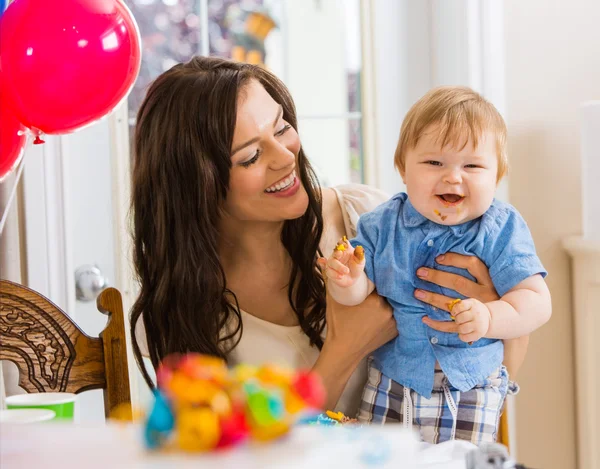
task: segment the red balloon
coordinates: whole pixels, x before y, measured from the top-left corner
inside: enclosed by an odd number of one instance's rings
[[[0,91],[0,182],[16,166],[23,154],[26,141],[25,128],[14,115],[12,111],[6,104],[4,97],[4,93]]]
[[[121,0],[15,0],[3,14],[0,24],[0,69],[4,76],[6,93],[16,116],[27,127],[49,134],[69,133],[96,121],[111,112],[129,93],[139,73],[141,58],[139,30],[131,13]]]

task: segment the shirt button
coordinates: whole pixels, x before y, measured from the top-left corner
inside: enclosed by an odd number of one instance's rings
[[[430,340],[432,344],[437,344],[438,342],[438,338],[436,337],[432,337],[431,340]]]
[[[434,241],[430,239],[430,240],[427,241],[427,245],[430,247],[432,247],[434,245]]]

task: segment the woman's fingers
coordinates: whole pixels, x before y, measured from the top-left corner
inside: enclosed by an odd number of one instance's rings
[[[437,257],[436,262],[441,265],[447,265],[465,269],[477,280],[473,282],[459,275],[451,274],[431,269],[428,276],[425,280],[450,288],[468,297],[475,298],[483,302],[487,302],[494,301],[500,298],[491,279],[487,266],[478,258],[474,256],[468,256],[455,253],[447,253]],[[443,285],[436,280],[441,278],[445,285]]]
[[[460,275],[448,272],[422,267],[417,270],[417,275],[420,279],[455,291],[467,297],[476,297],[479,292],[480,288],[478,284]]]
[[[476,332],[474,332],[474,327],[469,323],[460,325],[452,321],[439,321],[433,320],[428,317],[424,317],[422,322],[431,328],[437,331],[449,333],[456,333],[461,341],[471,343],[475,341],[479,338]]]
[[[434,269],[421,267],[417,271],[417,276],[422,280],[453,290],[466,297],[475,298],[483,302],[488,302],[498,300],[499,296],[494,288],[493,284],[484,285],[476,283],[458,274],[451,273]]]
[[[449,303],[451,303],[453,299],[444,295],[439,294],[428,291],[417,289],[414,293],[415,297],[419,300],[429,304],[439,309],[449,312]]]
[[[454,333],[459,333],[459,325],[452,321],[441,321],[433,320],[426,316],[423,318],[423,322],[428,326],[433,329],[441,332]]]
[[[491,279],[488,268],[486,266],[478,257],[463,255],[456,253],[447,253],[437,257],[436,262],[442,265],[448,265],[465,269],[475,278],[477,283],[483,284],[487,284],[491,283]]]

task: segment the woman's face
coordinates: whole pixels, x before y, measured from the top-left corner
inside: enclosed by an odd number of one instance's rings
[[[301,146],[298,134],[292,126],[283,119],[282,108],[267,92],[258,81],[252,79],[240,94],[237,105],[237,118],[231,153],[232,166],[230,174],[230,183],[224,209],[228,216],[240,221],[283,221],[301,217],[308,208],[308,196],[300,180],[297,168],[297,158]]]

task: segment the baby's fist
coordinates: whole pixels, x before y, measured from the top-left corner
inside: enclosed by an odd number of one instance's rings
[[[475,342],[486,335],[489,329],[491,320],[491,314],[488,307],[480,301],[474,298],[470,298],[452,304],[450,312],[458,326],[458,330],[459,338],[463,341],[469,343]]]

